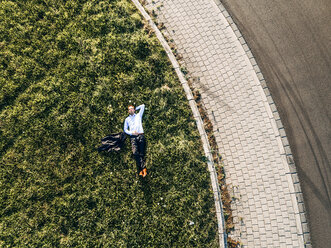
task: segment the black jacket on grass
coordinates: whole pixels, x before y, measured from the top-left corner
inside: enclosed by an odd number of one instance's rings
[[[124,132],[121,132],[117,133],[111,134],[101,139],[102,144],[98,149],[99,153],[101,151],[106,151],[111,152],[116,151],[116,152],[120,151],[123,147],[125,143],[126,138],[126,134]]]

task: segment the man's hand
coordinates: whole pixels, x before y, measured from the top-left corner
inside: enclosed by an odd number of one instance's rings
[[[137,135],[139,133],[135,131],[132,132],[133,135]]]

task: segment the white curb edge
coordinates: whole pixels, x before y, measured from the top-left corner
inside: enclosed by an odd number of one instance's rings
[[[213,158],[210,146],[207,135],[205,131],[203,122],[189,86],[186,80],[174,55],[173,54],[171,49],[162,34],[148,14],[138,0],[132,0],[132,1],[141,13],[143,17],[147,20],[150,26],[154,31],[161,44],[165,50],[172,64],[183,87],[192,110],[202,141],[205,154],[208,159],[207,163],[210,174],[214,196],[215,205],[218,224],[218,231],[220,246],[222,248],[227,248],[227,238],[223,210],[220,190],[217,178],[217,173],[213,162]]]

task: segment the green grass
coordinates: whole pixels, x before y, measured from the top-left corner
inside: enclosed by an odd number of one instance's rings
[[[212,192],[199,135],[183,90],[162,48],[155,37],[149,37],[143,26],[142,20],[134,6],[129,0],[115,1],[2,1],[0,5],[0,205],[0,247],[217,247],[217,226]],[[129,103],[146,104],[143,123],[147,144],[147,167],[150,173],[145,181],[138,179],[135,162],[131,155],[129,140],[120,154],[97,153],[96,149],[100,144],[100,139],[110,133],[121,131]]]

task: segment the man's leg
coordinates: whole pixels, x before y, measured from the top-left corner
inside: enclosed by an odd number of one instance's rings
[[[143,176],[144,178],[147,174],[147,170],[145,164],[146,145],[146,140],[144,135],[139,135],[138,139],[137,140],[140,159],[140,168],[143,172]]]
[[[129,138],[131,139],[132,151],[134,158],[135,158],[138,171],[138,174],[141,175],[142,175],[141,162],[141,157],[139,153],[139,144],[137,136],[136,136]]]

